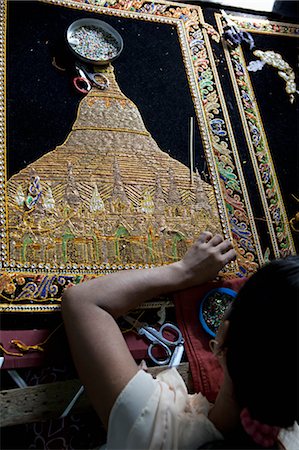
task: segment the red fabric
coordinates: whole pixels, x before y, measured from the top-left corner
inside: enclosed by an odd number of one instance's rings
[[[51,333],[53,331],[44,329],[42,330],[10,330],[6,331],[0,330],[0,342],[7,351],[23,354],[23,356],[14,356],[3,354],[4,358],[4,362],[1,369],[14,369],[40,367],[45,365],[51,356],[55,361],[61,354],[61,349],[62,341],[58,339],[54,342],[54,335],[49,339],[49,343],[54,344],[50,346],[48,345],[44,347],[45,351],[44,352],[32,350],[24,353],[11,343],[11,340],[17,339],[28,345],[35,345],[45,341]],[[132,355],[135,360],[149,359],[147,351],[150,342],[133,332],[129,332],[123,335]],[[165,356],[163,351],[157,351],[154,355],[161,358]]]
[[[194,392],[200,392],[211,402],[215,401],[223,376],[222,369],[216,358],[212,353],[209,347],[209,342],[211,338],[202,327],[199,320],[199,305],[205,294],[212,289],[220,287],[224,287],[232,289],[238,292],[246,280],[245,278],[236,278],[236,279],[219,282],[212,282],[180,292],[176,293],[174,297],[176,312],[177,323],[182,333],[185,340],[185,350],[188,359],[193,380]]]
[[[24,343],[28,345],[34,345],[39,344],[44,341],[50,334],[50,330],[10,330],[6,331],[0,330],[0,341],[5,349],[11,352],[22,354],[22,351],[17,349],[17,347],[10,342],[14,339],[19,339]],[[23,352],[23,356],[14,356],[3,354],[4,358],[2,369],[12,369],[25,368],[38,367],[43,365],[45,361],[46,352],[34,351],[30,351],[26,352]]]

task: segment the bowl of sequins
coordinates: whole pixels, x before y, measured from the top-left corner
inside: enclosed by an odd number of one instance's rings
[[[81,19],[72,23],[68,28],[66,32],[66,39],[69,47],[76,57],[87,63],[98,65],[105,65],[115,60],[120,54],[123,48],[123,40],[119,33],[111,26],[105,22],[97,19]]]
[[[226,288],[217,288],[210,291],[205,295],[200,304],[199,311],[199,319],[202,326],[207,333],[213,337],[216,337],[217,331],[220,325],[225,313],[237,295],[237,294],[234,290]]]

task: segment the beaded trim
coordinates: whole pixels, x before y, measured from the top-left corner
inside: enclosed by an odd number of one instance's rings
[[[299,28],[298,24],[284,23],[280,23],[273,21],[263,19],[251,18],[245,18],[241,16],[236,16],[229,14],[229,18],[239,26],[248,32],[253,33],[275,35],[282,35],[286,36],[299,37]],[[215,17],[220,16],[216,12]]]
[[[289,221],[285,209],[271,154],[258,107],[243,53],[241,46],[235,49],[230,49],[224,41],[223,43],[224,51],[232,81],[234,90],[240,113],[248,147],[256,178],[259,191],[272,243],[274,256],[278,258],[297,253],[296,252],[289,225]],[[215,14],[219,32],[222,33],[224,24],[221,14]],[[284,28],[288,30],[288,23]]]
[[[155,3],[145,1],[133,2],[127,0],[118,2],[112,0],[105,2],[105,7],[99,6],[98,0],[88,2],[52,0],[40,0],[45,3],[104,14],[169,24],[176,26],[185,66],[209,168],[223,229],[224,236],[234,238],[238,254],[238,261],[231,264],[227,270],[242,276],[254,271],[263,260],[244,179],[229,119],[208,38],[210,35],[214,40],[217,33],[205,23],[200,7],[162,1]],[[7,239],[5,214],[2,219],[2,262],[6,272],[1,277],[4,295],[10,293],[10,302],[17,301],[14,297],[17,287],[17,273],[23,273],[25,295],[20,296],[18,301],[44,302],[49,301],[54,304],[39,304],[39,311],[57,309],[59,286],[59,282],[69,283],[82,281],[82,276],[95,276],[113,271],[133,268],[154,267],[154,265],[144,265],[128,264],[124,266],[104,264],[97,266],[89,266],[79,267],[75,264],[55,266],[44,263],[28,265],[10,261],[6,251]],[[6,2],[1,2],[2,50],[1,55],[5,56]],[[2,310],[12,311],[14,306],[9,303],[2,306]],[[25,310],[32,305],[20,304],[18,308]],[[6,204],[5,197],[1,197],[5,212]],[[3,158],[6,156],[3,143]],[[13,284],[16,289],[7,287]],[[78,272],[79,279],[75,277]],[[1,130],[5,131],[4,125]]]
[[[6,2],[0,2],[0,233],[1,243],[0,254],[1,258],[0,263],[0,270],[2,266],[2,261],[7,259],[8,238],[7,229],[7,200],[5,187],[6,185],[6,93],[5,89],[6,83],[6,9]]]

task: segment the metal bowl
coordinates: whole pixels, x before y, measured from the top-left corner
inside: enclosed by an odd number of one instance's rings
[[[79,59],[87,63],[98,65],[106,65],[115,60],[119,56],[123,49],[123,40],[119,33],[111,26],[103,21],[96,19],[79,19],[72,23],[68,28],[66,32],[66,40],[69,47],[73,54]],[[107,34],[111,35],[116,41],[118,45],[119,49],[117,54],[111,58],[104,60],[95,60],[87,58],[78,53],[75,49],[70,43],[73,33],[79,28],[83,27],[92,26],[97,28],[102,31],[103,31]]]

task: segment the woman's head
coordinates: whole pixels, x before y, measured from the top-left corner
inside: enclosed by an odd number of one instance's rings
[[[236,398],[241,408],[248,408],[252,417],[260,422],[281,427],[290,427],[298,417],[298,341],[299,281],[299,255],[281,260],[274,261],[264,266],[247,281],[239,293],[233,304],[228,316],[229,324],[223,345],[225,349],[227,370],[233,382]]]

